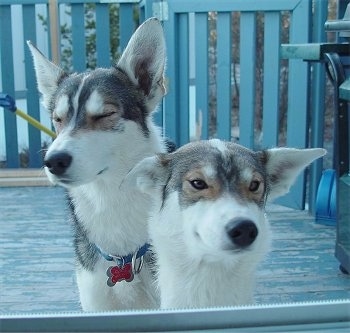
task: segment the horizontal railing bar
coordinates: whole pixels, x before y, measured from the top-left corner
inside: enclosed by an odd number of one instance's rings
[[[168,4],[175,13],[190,12],[203,12],[218,11],[216,12],[225,11],[269,11],[290,11],[297,7],[302,0],[262,0],[258,1],[254,0],[219,0],[215,1],[215,6],[212,2],[208,3],[204,1],[198,1],[178,0]]]
[[[89,0],[58,0],[56,1],[60,4],[67,4],[71,3],[78,4],[93,3],[100,4],[98,3],[104,4],[109,3],[113,4],[118,3],[122,4],[125,3],[137,3],[140,1],[138,0],[93,0],[95,1]]]
[[[31,5],[44,4],[48,4],[49,2],[49,0],[1,0],[0,3],[0,8],[1,6],[12,5]]]
[[[88,0],[57,0],[58,5],[59,4],[66,4],[93,3],[121,3],[119,4],[128,3],[138,3],[141,1],[139,0],[94,0],[96,1]],[[44,4],[48,4],[50,0],[1,0],[0,5],[0,6],[9,5],[25,5],[29,4],[31,5]]]

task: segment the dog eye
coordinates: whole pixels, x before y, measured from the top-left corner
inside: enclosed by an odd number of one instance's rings
[[[203,190],[208,188],[208,186],[204,180],[199,179],[195,179],[191,181],[190,182],[191,186],[197,190]]]
[[[63,120],[59,117],[55,116],[53,116],[53,120],[57,123],[61,123],[62,121]]]
[[[251,181],[249,187],[249,191],[254,192],[255,192],[259,189],[260,185],[260,181],[256,180],[252,180],[254,181]]]
[[[115,114],[115,112],[108,112],[110,113],[106,113],[99,115],[93,116],[93,120],[97,121],[98,120],[109,117]]]

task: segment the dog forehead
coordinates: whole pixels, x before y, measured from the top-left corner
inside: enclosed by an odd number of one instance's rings
[[[91,90],[99,88],[101,91],[106,91],[107,93],[111,93],[118,87],[127,85],[131,85],[131,82],[123,72],[113,67],[109,68],[98,68],[85,74],[87,75],[84,84],[87,88]]]
[[[186,172],[193,169],[201,168],[205,166],[212,166],[216,168],[217,160],[220,159],[219,152],[204,141],[200,141],[196,142],[190,143],[181,147],[176,151],[172,155],[172,168],[173,173],[181,173]]]
[[[62,95],[73,96],[76,94],[84,79],[84,74],[79,74],[75,73],[66,77],[60,84],[57,91],[57,95],[58,97]]]
[[[106,69],[104,68],[100,68],[87,72],[76,74],[71,74],[61,82],[56,94],[56,105],[61,96],[65,95],[68,96],[70,100],[77,99],[81,102],[89,101],[95,103],[97,102],[98,97],[111,101],[118,99],[121,94],[125,93],[126,90],[130,90],[130,80],[128,80],[125,74],[113,68]]]
[[[254,170],[262,171],[262,165],[260,160],[255,152],[240,145],[233,143],[215,139],[214,140],[193,142],[182,147],[174,154],[173,163],[173,172],[178,172],[182,173],[195,168],[203,168],[207,174],[214,174],[213,170],[218,170],[226,175],[240,174],[244,172],[245,179]]]
[[[262,161],[259,155],[255,152],[245,147],[235,143],[229,142],[226,144],[227,150],[226,150],[224,159],[228,165],[232,164],[242,170],[249,168],[254,169],[262,169]]]
[[[210,145],[218,150],[223,154],[226,154],[227,152],[227,146],[225,142],[221,140],[217,139],[212,139],[208,141]]]

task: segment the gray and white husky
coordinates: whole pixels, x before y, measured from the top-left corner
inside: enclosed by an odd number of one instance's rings
[[[299,173],[314,160],[324,155],[326,151],[322,149],[305,149],[277,148],[255,152],[236,144],[215,140],[190,143],[169,154],[159,154],[139,162],[126,178],[126,184],[137,187],[144,192],[152,195],[154,199],[150,220],[150,235],[157,259],[158,277],[162,308],[184,308],[238,305],[253,303],[254,279],[257,266],[270,248],[270,231],[265,212],[266,202],[287,193]]]
[[[152,121],[152,114],[165,93],[163,78],[166,59],[164,35],[160,22],[155,19],[149,19],[139,27],[130,40],[120,59],[115,66],[107,69],[99,68],[89,72],[68,74],[44,57],[41,52],[28,42],[33,57],[39,90],[42,94],[45,107],[50,111],[57,136],[47,151],[44,162],[46,173],[51,182],[67,188],[74,227],[75,239],[74,243],[77,262],[76,274],[82,308],[86,311],[151,308],[159,307],[159,302],[148,260],[148,244],[147,217],[151,198],[135,189],[120,188],[120,184],[133,166],[145,157],[165,151],[165,145],[158,130]]]

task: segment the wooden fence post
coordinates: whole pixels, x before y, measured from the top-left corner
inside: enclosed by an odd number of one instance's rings
[[[59,36],[58,21],[59,23],[58,14],[58,7],[57,0],[49,0],[49,24],[51,51],[51,58],[54,63],[59,64],[60,62],[60,52],[59,47],[60,45],[59,40]]]

